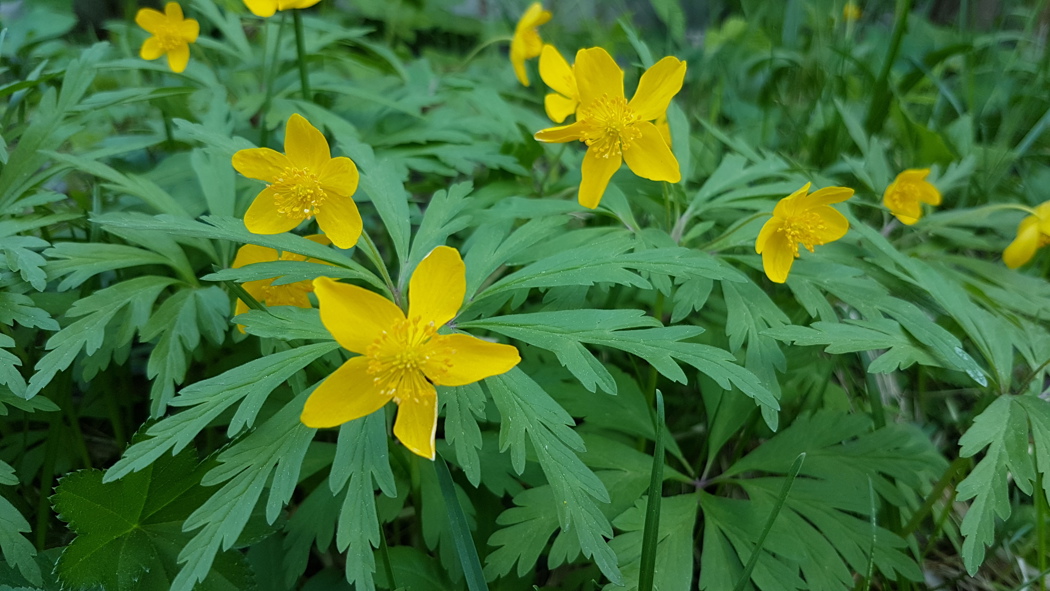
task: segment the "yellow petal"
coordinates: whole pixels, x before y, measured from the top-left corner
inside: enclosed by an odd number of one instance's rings
[[[254,15],[261,17],[269,17],[274,15],[277,9],[277,0],[243,0],[245,4]]]
[[[135,19],[136,24],[148,32],[154,34],[165,26],[167,22],[166,16],[162,13],[154,9],[148,8],[140,8],[136,14]],[[144,58],[147,59],[156,59],[154,58]]]
[[[665,113],[671,100],[681,89],[686,71],[686,63],[672,56],[668,56],[662,59],[651,67],[641,76],[637,90],[629,105],[641,121],[648,121],[656,119]]]
[[[540,2],[533,2],[527,9],[519,20],[516,26],[516,31],[519,30],[533,29],[549,21],[552,16],[551,12],[544,10]]]
[[[678,162],[655,125],[647,121],[635,123],[632,127],[641,132],[641,136],[630,144],[623,153],[623,158],[632,171],[639,176],[652,180],[676,183],[682,180]]]
[[[452,349],[451,367],[432,367],[424,366],[423,370],[434,384],[446,386],[460,386],[473,383],[492,376],[503,374],[517,365],[520,361],[519,351],[511,345],[493,343],[465,334],[455,334],[436,337],[440,346]]]
[[[269,235],[287,232],[298,226],[302,220],[291,218],[277,211],[275,199],[275,193],[272,188],[268,187],[259,193],[243,217],[245,225],[250,232],[257,234]]]
[[[921,217],[923,212],[920,204],[918,200],[903,200],[905,199],[889,200],[884,198],[883,203],[900,222],[906,225],[912,225],[918,221]]]
[[[435,388],[418,373],[414,372],[412,376],[406,376],[401,386],[402,390],[410,390],[399,394],[400,403],[394,427],[394,435],[412,452],[432,460],[435,456],[435,439],[437,416],[437,397]]]
[[[939,190],[932,184],[924,181],[920,188],[919,199],[924,202],[931,205],[936,206],[942,204],[942,196]]]
[[[624,73],[609,54],[602,47],[578,50],[574,66],[577,85],[581,105],[586,108],[591,102],[606,95],[611,99],[624,98],[623,81]]]
[[[775,207],[774,212],[774,216],[781,218],[785,218],[798,213],[803,209],[798,207],[799,200],[807,195],[812,183],[806,183],[804,186],[779,201]]]
[[[199,22],[194,19],[187,19],[178,25],[178,30],[183,39],[190,43],[195,42],[199,35]]]
[[[1034,216],[1028,216],[1022,220],[1018,227],[1017,236],[1005,250],[1003,254],[1003,261],[1010,269],[1015,269],[1027,263],[1034,255],[1039,248],[1040,240],[1039,220]]]
[[[550,93],[545,96],[544,104],[546,113],[550,119],[556,123],[561,123],[569,116],[574,114],[578,105],[577,100],[555,93]]]
[[[808,195],[800,196],[797,201],[798,207],[802,210],[807,210],[816,208],[825,205],[842,202],[849,199],[854,193],[853,189],[845,187],[835,187],[833,186],[820,189]]]
[[[539,61],[540,76],[546,85],[556,92],[566,97],[577,97],[577,91],[574,73],[569,64],[553,45],[543,45]]]
[[[353,248],[357,243],[362,232],[363,222],[356,204],[351,198],[333,194],[329,194],[322,205],[318,210],[316,216],[319,227],[336,247],[346,249]]]
[[[418,265],[412,274],[409,285],[409,318],[419,317],[423,323],[433,322],[437,326],[443,326],[456,315],[463,302],[466,287],[465,280],[465,266],[457,249],[445,246],[438,246],[431,251]]]
[[[819,216],[823,225],[822,227],[814,230],[815,237],[820,244],[826,244],[837,240],[843,237],[848,231],[849,227],[849,223],[845,216],[830,206],[826,206],[816,210],[817,215]]]
[[[307,8],[316,4],[321,0],[278,0],[278,10],[298,9]]]
[[[301,416],[301,422],[308,427],[315,428],[334,427],[380,410],[392,397],[381,393],[368,372],[368,359],[360,355],[349,360],[329,376],[311,393],[304,406]]]
[[[285,152],[293,165],[303,168],[307,168],[316,174],[330,158],[330,148],[323,134],[299,114],[292,114],[287,122],[284,142]]]
[[[516,76],[520,83],[524,86],[529,87],[530,83],[525,65],[527,59],[526,55],[527,51],[525,45],[525,41],[518,34],[512,38],[509,57]]]
[[[672,146],[672,139],[668,119],[667,119],[666,113],[657,119],[654,123],[660,133],[661,137],[668,146]]]
[[[190,53],[188,45],[184,43],[178,45],[174,48],[168,51],[167,56],[169,68],[176,73],[180,73],[184,71],[189,61]]]
[[[241,149],[232,156],[232,165],[235,170],[244,176],[270,183],[287,168],[291,166],[289,159],[283,154],[269,148]]]
[[[184,15],[180,5],[175,2],[168,2],[165,7],[165,13],[169,21],[179,22],[184,19]]]
[[[766,221],[761,229],[755,244],[756,253],[761,254],[767,247],[771,238],[780,231],[783,225],[783,220],[775,216]]]
[[[620,156],[615,154],[605,158],[598,156],[596,150],[588,149],[583,160],[581,168],[581,181],[578,198],[580,205],[592,209],[597,207],[612,176],[620,167],[622,160]]]
[[[550,128],[538,132],[533,136],[536,140],[549,143],[562,143],[581,139],[585,126],[580,122],[576,122],[570,125]]]
[[[325,191],[350,198],[356,191],[359,183],[359,173],[355,163],[348,157],[337,157],[330,159],[323,165],[318,173],[318,177]]]
[[[337,282],[325,277],[319,277],[312,282],[319,302],[321,321],[342,347],[350,351],[361,354],[366,353],[369,346],[396,323],[404,320],[404,315],[394,303],[375,293],[360,287]]]
[[[247,312],[250,309],[247,304],[242,301],[243,300],[237,299],[235,306],[234,315],[235,317]],[[240,324],[236,324],[237,328],[240,333],[245,334],[244,326]]]
[[[157,37],[149,37],[144,42],[140,51],[140,58],[147,60],[153,60],[161,57],[164,53],[163,45]]]
[[[769,236],[764,244],[762,255],[763,269],[769,279],[776,283],[785,283],[795,258],[794,251],[783,233],[778,232]]]
[[[250,244],[245,244],[239,248],[233,261],[232,268],[240,268],[247,265],[262,262],[278,261],[278,255],[276,250],[271,248]]]

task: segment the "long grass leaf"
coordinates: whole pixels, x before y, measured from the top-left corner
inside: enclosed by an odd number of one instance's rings
[[[789,470],[775,504],[743,572],[733,591],[742,591],[758,561],[764,543],[782,509],[794,480],[800,471],[806,456],[804,452],[796,457]]]
[[[445,503],[456,551],[460,561],[469,591],[488,591],[487,585],[473,539],[469,530],[464,512],[458,500],[450,473],[444,460],[441,456],[437,456],[434,463],[438,478],[440,489]]]
[[[638,589],[640,591],[652,591],[654,582],[656,551],[659,538],[659,529],[662,494],[662,488],[665,448],[663,437],[665,416],[663,395],[660,391],[656,389],[656,404],[655,445],[643,534]]]

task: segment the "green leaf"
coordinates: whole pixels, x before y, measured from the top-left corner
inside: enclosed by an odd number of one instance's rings
[[[106,589],[121,590],[164,588],[172,584],[171,574],[177,569],[176,556],[190,536],[181,530],[183,521],[208,498],[211,492],[199,485],[204,468],[197,465],[193,452],[185,451],[178,455],[161,459],[144,470],[115,482],[103,483],[101,470],[82,470],[62,478],[53,499],[56,512],[77,535],[59,559],[57,570],[65,584],[79,588],[99,586]],[[224,568],[203,581],[202,589],[226,589],[226,581],[235,580],[242,585],[250,584],[240,555],[225,556]]]
[[[371,147],[362,143],[355,142],[343,146],[347,153],[355,162],[361,171],[358,193],[363,192],[374,205],[392,241],[397,258],[403,269],[408,255],[410,230],[410,221],[408,201],[409,197],[402,183],[403,177],[389,160],[376,158]]]
[[[103,185],[108,189],[138,197],[157,213],[177,215],[183,217],[188,215],[187,210],[165,190],[151,180],[140,176],[122,173],[107,165],[87,158],[45,150],[44,154],[56,160],[88,174],[109,181]]]
[[[486,396],[479,383],[456,387],[439,387],[439,400],[444,407],[445,419],[445,442],[455,448],[456,462],[463,470],[469,482],[477,488],[481,482],[481,464],[478,452],[482,447],[483,443],[482,433],[478,425],[478,419],[484,419]]]
[[[107,470],[103,482],[110,482],[147,467],[170,450],[177,453],[194,440],[204,428],[229,407],[243,400],[242,406],[230,421],[228,433],[231,437],[252,424],[267,396],[297,372],[321,356],[339,347],[334,341],[300,347],[263,357],[227,371],[219,375],[186,387],[172,401],[170,405],[189,408],[151,425],[146,431],[148,438],[133,444],[114,465]]]
[[[513,465],[519,474],[524,470],[526,449],[525,438],[527,433],[538,461],[550,485],[550,493],[526,491],[520,494],[532,500],[538,495],[547,497],[556,509],[558,524],[564,533],[573,532],[585,557],[591,558],[613,583],[622,584],[622,576],[616,564],[615,554],[605,539],[613,537],[611,526],[596,503],[609,503],[609,496],[603,484],[575,453],[583,450],[583,442],[572,429],[573,419],[535,382],[519,369],[485,380],[503,419],[500,432],[500,451],[510,450]],[[486,570],[488,576],[506,574],[517,560],[519,575],[531,568],[550,533],[542,525],[538,528],[529,525],[530,518],[525,518],[516,528],[497,531],[488,543],[502,546],[488,556]],[[522,543],[522,533],[541,543],[535,545]],[[549,505],[540,511],[549,515]],[[531,516],[534,510],[522,509]],[[509,522],[501,517],[500,524]]]
[[[121,327],[133,331],[143,324],[154,302],[164,288],[174,283],[175,279],[152,276],[144,276],[119,283],[98,291],[74,303],[67,313],[69,318],[80,318],[51,337],[44,346],[49,352],[38,361],[26,390],[26,399],[34,396],[53,379],[58,372],[68,368],[82,350],[90,356],[102,347],[107,325],[125,308],[131,309],[120,317]]]
[[[246,313],[239,315],[234,319],[237,323],[243,325],[246,332],[264,338],[273,338],[283,340],[291,340],[300,339],[322,341],[330,341],[334,340],[330,332],[324,326],[321,321],[318,310],[312,308],[306,309],[293,306],[272,306],[263,311],[257,310],[250,310]]]
[[[817,321],[809,327],[793,326],[784,326],[767,330],[763,333],[775,339],[803,346],[826,345],[824,352],[835,354],[877,350],[887,350],[873,361],[867,370],[871,373],[889,373],[910,367],[915,363],[937,367],[940,363],[916,343],[897,322],[886,319],[874,320],[848,320],[842,323]]]
[[[437,191],[430,200],[423,213],[423,217],[417,230],[401,277],[407,278],[423,258],[434,248],[445,244],[449,236],[467,227],[471,216],[461,214],[469,203],[468,198],[473,189],[472,183],[457,183],[446,190]],[[403,278],[399,287],[404,290],[406,286]]]
[[[55,244],[43,253],[49,260],[46,267],[48,278],[53,280],[64,277],[57,288],[60,292],[78,287],[92,277],[104,272],[144,265],[170,265],[170,260],[154,252],[132,246],[117,244],[64,242]]]
[[[693,576],[693,556],[694,552],[693,531],[696,525],[699,494],[689,494],[662,498],[658,534],[654,588],[663,591],[686,591],[690,589]],[[645,497],[613,521],[613,525],[622,532],[609,543],[616,551],[622,569],[627,587],[631,589],[638,579],[638,566],[641,553],[645,502]],[[609,591],[616,589],[613,585],[607,585],[602,589]]]
[[[42,268],[46,263],[46,259],[32,249],[41,249],[49,246],[48,242],[39,238],[31,236],[7,236],[0,239],[0,251],[4,256],[4,262],[7,268],[18,274],[36,290],[41,291],[45,290],[47,277],[45,272]]]
[[[28,582],[38,586],[43,584],[41,571],[35,559],[37,552],[32,543],[22,534],[31,532],[30,524],[6,498],[0,497],[0,547],[5,561],[15,567]],[[13,485],[18,483],[13,471],[7,464],[3,463],[5,477],[2,484]]]

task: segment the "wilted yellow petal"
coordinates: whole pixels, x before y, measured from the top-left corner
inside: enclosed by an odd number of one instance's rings
[[[312,282],[319,302],[321,321],[343,348],[362,355],[367,353],[368,347],[395,324],[405,319],[403,313],[393,302],[375,293],[357,286],[337,282],[325,277],[319,277]]]
[[[681,89],[686,71],[686,62],[671,56],[662,59],[651,67],[641,76],[637,90],[629,105],[640,121],[650,121],[656,119],[665,113],[671,100]]]
[[[294,166],[309,169],[313,174],[317,174],[331,157],[329,145],[323,134],[303,117],[296,113],[290,116],[286,126],[284,145],[286,155]]]
[[[608,157],[598,156],[596,150],[588,149],[583,160],[581,168],[581,182],[578,197],[580,205],[592,209],[597,207],[611,178],[620,167],[623,159],[618,155],[612,155]]]
[[[462,305],[465,293],[465,267],[458,250],[445,246],[438,246],[431,251],[418,265],[412,274],[409,285],[409,318],[420,318],[423,324],[432,322],[439,327],[445,324],[455,316]]]
[[[582,108],[588,108],[592,102],[605,96],[609,99],[624,99],[623,80],[624,74],[608,52],[599,47],[578,50],[574,66],[574,70]]]
[[[465,334],[454,334],[440,337],[442,347],[450,349],[455,352],[451,355],[451,366],[433,367],[424,366],[423,371],[434,384],[446,386],[460,386],[473,383],[492,376],[503,374],[517,365],[520,361],[519,351],[511,345],[493,343]]]
[[[308,427],[315,428],[333,427],[370,414],[378,410],[391,400],[392,396],[384,394],[377,389],[368,371],[368,359],[360,355],[349,360],[322,382],[308,397],[301,415],[301,422]]]
[[[431,459],[435,458],[435,438],[437,418],[437,397],[435,387],[425,380],[422,375],[418,373],[401,383],[403,392],[398,392],[399,407],[394,427],[394,434],[409,450],[418,455]]]
[[[635,174],[646,179],[676,183],[681,180],[679,164],[667,144],[654,124],[647,121],[642,121],[632,126],[642,134],[623,151],[623,159]]]

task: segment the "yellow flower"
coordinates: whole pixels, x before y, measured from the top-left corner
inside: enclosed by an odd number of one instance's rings
[[[540,55],[539,66],[540,75],[545,84],[555,91],[546,95],[544,104],[547,115],[556,123],[561,123],[569,116],[575,114],[579,101],[579,97],[575,75],[572,68],[553,45],[544,45]]]
[[[1016,237],[1003,253],[1004,262],[1010,269],[1015,269],[1027,263],[1035,254],[1038,249],[1050,245],[1050,201],[1046,201],[1035,208],[1034,214],[1026,217],[1019,224]]]
[[[409,282],[408,316],[394,303],[371,291],[322,277],[314,281],[322,322],[342,347],[359,355],[348,360],[313,391],[306,402],[300,419],[306,426],[314,428],[333,427],[375,412],[392,399],[399,407],[393,433],[407,448],[418,455],[433,459],[438,406],[436,386],[462,386],[508,371],[520,362],[517,349],[509,345],[492,343],[464,334],[438,334],[437,330],[454,318],[462,304],[465,293],[465,268],[458,250],[439,245],[420,262]]]
[[[540,56],[543,45],[537,27],[549,21],[552,15],[549,11],[544,10],[540,2],[533,2],[525,12],[517,23],[511,42],[510,53],[510,59],[516,75],[521,84],[528,87],[530,84],[525,67],[526,60]]]
[[[245,214],[244,221],[249,231],[259,234],[277,234],[292,230],[304,220],[316,216],[319,227],[338,248],[351,248],[358,242],[362,229],[362,219],[352,197],[358,186],[359,176],[356,166],[350,158],[344,157],[331,158],[328,144],[322,133],[300,115],[294,113],[287,122],[283,154],[268,148],[241,149],[232,158],[232,166],[244,176],[264,181],[269,184],[256,198]]]
[[[305,308],[312,307],[308,294],[314,290],[312,283],[307,280],[279,285],[272,285],[274,278],[244,282],[242,288],[258,301],[268,306],[283,306],[287,305]],[[304,261],[309,260],[305,256],[286,251],[279,255],[276,250],[258,245],[246,244],[239,248],[231,268],[240,268],[250,264],[280,260],[295,261]],[[235,308],[234,316],[248,312],[249,306],[238,298]],[[306,238],[326,246],[330,241],[322,235],[313,235]]]
[[[306,8],[316,4],[321,0],[243,0],[245,4],[254,15],[262,17],[269,17],[274,15],[276,11]]]
[[[668,119],[666,113],[657,118],[654,122],[662,138],[668,146],[672,146],[672,141]]]
[[[940,193],[935,186],[925,180],[929,173],[929,169],[909,169],[900,173],[884,192],[883,203],[900,222],[907,225],[915,224],[923,214],[920,202],[924,202],[935,206],[941,204],[942,198]]]
[[[642,75],[634,96],[628,103],[623,88],[623,72],[603,48],[591,48],[578,51],[574,67],[580,100],[576,122],[570,125],[542,130],[534,135],[538,141],[559,143],[580,140],[588,146],[581,168],[582,177],[578,198],[581,205],[593,209],[598,205],[610,179],[624,161],[636,175],[652,180],[678,182],[681,176],[678,162],[653,121],[665,114],[671,99],[681,88],[686,69],[686,63],[672,56],[665,57],[650,68]]]
[[[849,224],[846,218],[828,204],[845,201],[853,195],[853,189],[842,187],[828,187],[809,194],[811,184],[807,183],[804,187],[779,201],[774,210],[772,218],[765,223],[756,240],[756,252],[762,254],[763,268],[770,280],[777,283],[785,282],[795,258],[799,257],[799,243],[812,253],[815,246],[838,240],[846,234]]]
[[[166,54],[169,67],[175,73],[184,72],[190,58],[189,43],[195,42],[199,34],[199,22],[193,19],[185,19],[180,5],[174,2],[168,2],[164,13],[148,8],[140,8],[136,15],[134,22],[152,35],[142,45],[140,55],[144,60],[154,60]]]
[[[848,22],[858,21],[862,15],[862,11],[858,5],[852,2],[847,2],[843,8],[843,19]]]

